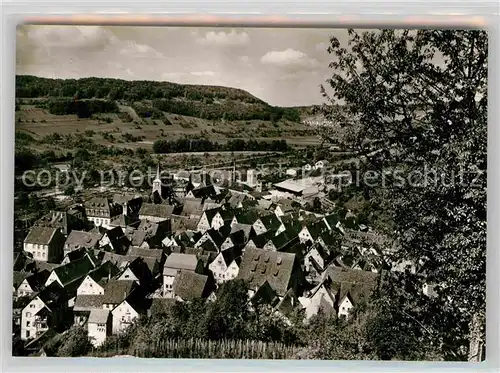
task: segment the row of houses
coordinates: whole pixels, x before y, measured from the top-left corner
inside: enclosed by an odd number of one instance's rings
[[[270,201],[255,194],[202,184],[186,192],[185,198],[172,200],[170,192],[158,183],[154,183],[151,198],[117,195],[112,198],[97,197],[63,212],[52,212],[35,224],[26,237],[23,252],[17,256],[14,266],[15,325],[19,331],[21,339],[31,343],[50,330],[62,331],[74,324],[85,325],[93,345],[100,346],[110,334],[119,334],[139,317],[149,315],[163,303],[188,302],[197,298],[216,299],[218,287],[224,282],[239,279],[247,283],[249,302],[266,302],[286,320],[290,312],[302,312],[306,321],[321,309],[339,316],[347,317],[350,309],[369,295],[377,285],[382,271],[388,267],[378,242],[345,211],[325,215],[306,211],[292,200]],[[53,216],[67,216],[61,220]]]

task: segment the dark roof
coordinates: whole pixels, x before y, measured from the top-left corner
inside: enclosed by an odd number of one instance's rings
[[[74,250],[67,253],[65,257],[67,257],[70,263],[71,262],[78,260],[82,258],[86,255],[87,252],[85,248],[80,248],[75,250]]]
[[[55,227],[53,228],[67,227],[68,225],[68,217],[66,212],[62,211],[52,211],[45,215],[35,222],[35,225],[38,226]]]
[[[246,236],[244,231],[242,230],[238,230],[238,231],[231,233],[229,236],[233,245],[236,246],[243,246],[246,242]]]
[[[210,252],[218,252],[219,248],[210,240],[206,240],[204,243],[199,246],[202,250]]]
[[[132,219],[130,216],[121,214],[111,218],[110,221],[109,225],[112,227],[119,227],[124,228],[128,226],[136,221],[136,219]]]
[[[294,289],[289,289],[277,305],[275,309],[285,316],[290,316],[294,310],[298,308],[299,302],[297,297],[293,290]]]
[[[46,287],[37,295],[44,303],[47,307],[51,310],[67,302],[68,299],[66,291],[60,285],[57,281],[53,281],[50,285]]]
[[[103,295],[77,295],[73,309],[75,311],[89,311],[93,309],[101,309],[103,305]]]
[[[56,233],[58,229],[49,227],[39,226],[33,226],[24,241],[26,243],[44,244],[48,245],[51,241],[53,237]]]
[[[323,275],[323,278],[329,277],[333,281],[339,283],[343,282],[355,284],[360,283],[369,283],[376,284],[379,278],[379,274],[367,271],[329,266]]]
[[[30,286],[33,291],[39,291],[44,285],[50,275],[50,271],[46,270],[42,270],[28,277],[26,277],[26,280]]]
[[[250,211],[245,211],[235,216],[237,222],[241,224],[244,224],[253,225],[255,222],[259,217],[258,213],[257,212],[253,210],[248,210]]]
[[[259,235],[255,236],[251,239],[257,248],[262,248],[275,236],[275,232],[271,231],[267,231]]]
[[[101,284],[109,279],[114,277],[115,276],[119,273],[119,268],[113,263],[109,261],[107,261],[101,264],[101,265],[90,272],[88,274],[93,280]]]
[[[228,266],[235,260],[240,257],[242,253],[242,249],[239,247],[234,246],[225,250],[221,251],[220,256],[221,254],[223,258],[227,266]]]
[[[248,240],[252,232],[253,227],[251,226],[253,225],[237,223],[231,225],[231,233],[239,231],[243,231],[245,236],[245,239]]]
[[[102,264],[108,261],[114,264],[119,267],[120,267],[125,263],[129,262],[131,260],[128,256],[116,254],[116,253],[109,252],[105,252],[102,260]]]
[[[38,271],[46,270],[51,271],[61,266],[61,264],[51,263],[39,261],[36,262],[36,267]]]
[[[14,288],[17,288],[24,280],[26,278],[31,275],[31,273],[22,271],[14,271],[13,274],[13,284]]]
[[[299,242],[299,237],[293,231],[289,230],[285,230],[278,235],[271,238],[271,240],[275,246],[276,250],[281,250],[295,243]]]
[[[253,304],[267,304],[273,306],[279,302],[279,298],[276,292],[272,287],[266,279],[263,284],[259,286],[255,293],[252,297],[251,300]]]
[[[64,244],[77,248],[92,248],[96,246],[100,239],[102,235],[91,232],[72,230],[69,234]]]
[[[141,285],[147,285],[151,284],[153,278],[152,273],[152,269],[151,271],[150,266],[142,257],[136,257],[127,267],[127,269],[131,270],[133,274],[137,277]],[[153,267],[156,260],[153,258]]]
[[[175,295],[179,297],[183,300],[191,300],[197,298],[201,298],[204,294],[208,278],[208,276],[203,275],[190,271],[181,270],[175,278],[173,285],[173,291]]]
[[[139,258],[137,257],[146,258],[151,258],[156,259],[160,264],[161,260],[162,262],[163,250],[159,249],[144,249],[136,247],[130,247],[128,251],[127,256],[130,257]]]
[[[85,277],[91,270],[95,268],[96,262],[91,259],[90,254],[87,253],[84,257],[78,260],[74,261],[62,266],[58,267],[53,270],[56,274],[59,279],[64,286],[78,279]]]
[[[132,246],[140,246],[146,239],[148,235],[146,231],[135,229],[127,229],[126,233],[127,237],[130,242]]]
[[[329,231],[328,227],[327,226],[323,220],[319,221],[312,224],[307,225],[307,228],[310,234],[313,238],[315,240],[317,239],[325,233]]]
[[[119,304],[129,296],[136,287],[135,281],[131,280],[119,280],[111,279],[107,284],[104,289],[103,304]]]
[[[269,215],[261,216],[260,219],[267,230],[276,230],[281,226],[281,222],[280,221],[275,214],[267,214]]]
[[[295,255],[287,253],[259,249],[247,248],[242,257],[238,278],[248,282],[250,288],[255,289],[259,287],[267,280],[273,289],[278,295],[282,296],[287,292],[292,274],[294,269],[295,261]]]
[[[166,219],[170,218],[173,212],[174,208],[174,206],[163,204],[157,204],[143,203],[140,209],[139,214],[140,215],[148,216],[152,216]]]

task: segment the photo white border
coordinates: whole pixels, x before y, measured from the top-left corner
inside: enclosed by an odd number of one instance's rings
[[[1,295],[2,305],[0,309],[2,338],[0,352],[3,372],[101,372],[222,371],[226,372],[249,371],[281,371],[285,372],[324,371],[378,371],[382,372],[395,371],[468,371],[475,372],[500,370],[499,318],[500,228],[500,179],[498,167],[500,163],[499,92],[500,45],[499,6],[497,1],[460,1],[434,2],[429,0],[409,3],[403,1],[379,2],[373,0],[342,2],[317,1],[296,3],[292,1],[183,1],[88,1],[32,1],[3,2],[1,12],[1,89],[0,112],[1,116],[0,137],[1,167],[0,200]],[[147,25],[170,23],[179,25],[206,26],[222,25],[229,26],[303,27],[317,25],[330,25],[343,28],[350,27],[443,27],[450,28],[469,25],[487,29],[490,35],[489,70],[488,189],[487,310],[487,359],[481,364],[456,363],[300,360],[302,361],[163,359],[112,358],[107,359],[87,358],[45,358],[11,357],[12,272],[13,254],[14,130],[16,25],[29,19],[33,22],[45,23],[58,22],[86,24],[103,23],[131,23]]]

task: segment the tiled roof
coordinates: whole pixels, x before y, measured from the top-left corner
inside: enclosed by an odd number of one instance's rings
[[[144,249],[136,247],[130,247],[126,256],[138,258],[136,257],[147,258],[151,258],[156,259],[160,264],[163,254],[163,250],[159,249]]]
[[[174,208],[174,206],[162,204],[157,204],[143,203],[140,209],[139,214],[139,215],[144,216],[152,216],[166,219],[170,218],[173,212]]]
[[[14,271],[13,274],[13,284],[14,288],[17,288],[24,280],[26,278],[31,275],[31,273],[22,271]]]
[[[87,253],[83,258],[69,263],[65,265],[58,267],[53,270],[63,285],[65,286],[71,282],[84,277],[95,267],[94,263]]]
[[[92,309],[90,313],[88,320],[88,323],[92,323],[103,324],[107,323],[108,319],[109,319],[110,311],[106,309]]]
[[[26,243],[42,244],[47,245],[51,242],[53,236],[56,234],[57,228],[53,228],[40,226],[33,226],[24,241]]]
[[[112,279],[106,284],[104,291],[103,300],[103,304],[119,304],[131,294],[135,287],[135,281],[131,280],[116,280]]]
[[[44,285],[50,275],[50,271],[46,270],[42,270],[28,277],[26,277],[26,280],[32,289],[35,292],[40,290]]]
[[[259,217],[261,221],[267,230],[276,230],[281,226],[281,222],[280,221],[275,214],[269,214],[267,215]]]
[[[103,305],[103,295],[77,295],[73,309],[75,311],[90,311],[94,309],[101,309]]]
[[[168,256],[164,265],[164,269],[168,268],[178,270],[183,269],[188,270],[195,271],[198,264],[198,260],[196,256],[187,254],[177,253],[173,253]]]
[[[275,236],[275,232],[271,231],[267,231],[263,233],[255,236],[251,239],[257,248],[262,248]]]
[[[271,251],[261,249],[247,248],[242,257],[238,278],[248,282],[250,287],[255,289],[261,286],[267,280],[273,289],[278,295],[282,296],[287,292],[294,267],[295,261],[295,255],[287,253]]]
[[[204,293],[208,278],[208,276],[202,275],[191,271],[187,271],[181,270],[175,278],[173,285],[173,290],[174,294],[184,300],[191,300],[197,298],[201,298],[204,294]]]
[[[72,230],[68,236],[65,243],[67,245],[69,245],[74,248],[92,248],[96,246],[100,239],[102,235],[89,232]]]

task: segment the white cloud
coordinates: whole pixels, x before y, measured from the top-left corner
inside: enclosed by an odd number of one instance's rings
[[[280,67],[292,67],[313,68],[319,65],[318,61],[314,59],[309,57],[304,53],[300,51],[289,48],[282,51],[271,51],[262,56],[260,60],[262,64],[274,65]]]
[[[128,42],[120,51],[120,54],[125,55],[132,57],[147,58],[162,58],[165,56],[159,52],[155,49],[148,45],[142,44],[137,44],[132,42]]]
[[[50,47],[79,48],[100,47],[117,43],[118,40],[109,29],[99,26],[30,26],[27,30],[25,35],[40,47]]]
[[[204,45],[227,46],[235,46],[248,45],[250,42],[250,38],[246,32],[238,32],[234,30],[229,31],[231,32],[226,32],[222,31],[218,32],[212,31],[208,32],[202,37],[197,39],[197,43]]]

